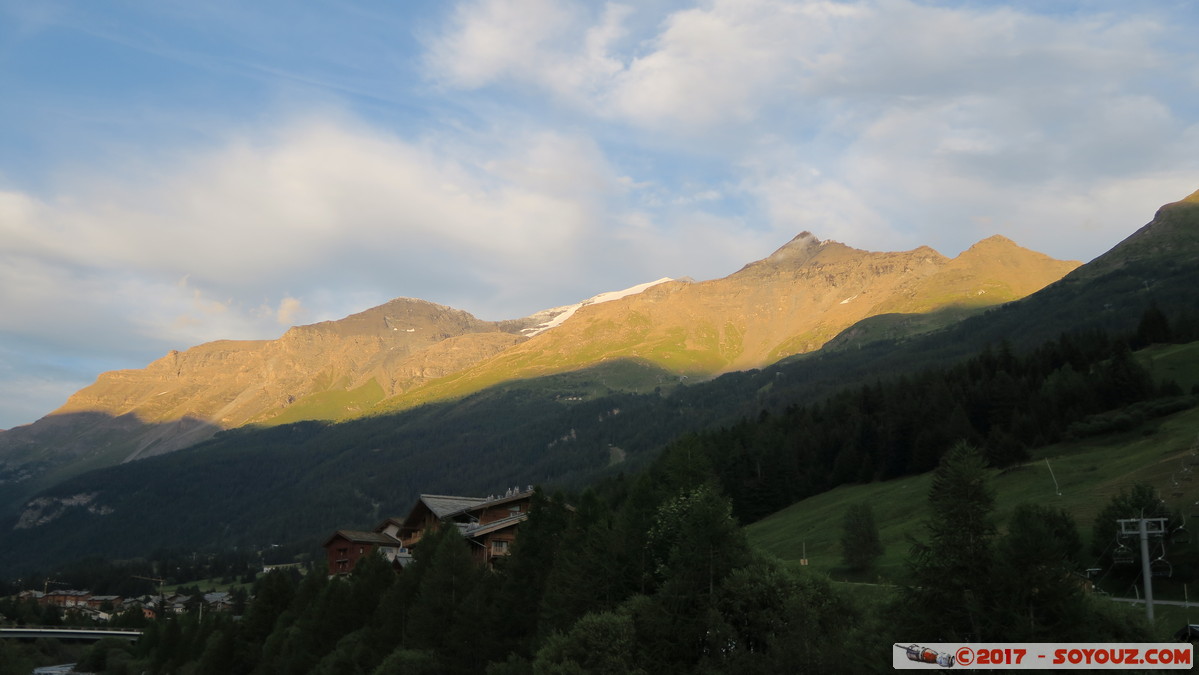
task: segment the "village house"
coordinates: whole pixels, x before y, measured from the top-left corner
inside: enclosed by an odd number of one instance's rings
[[[92,595],[84,602],[89,609],[110,613],[120,606],[123,601],[122,596],[110,595]]]
[[[346,574],[353,570],[359,559],[367,555],[380,554],[395,564],[403,546],[399,540],[390,535],[379,532],[370,532],[350,530],[337,530],[323,545],[327,555],[328,570],[330,574]]]
[[[330,574],[348,574],[360,558],[369,554],[379,554],[400,569],[412,560],[412,551],[427,530],[452,523],[471,545],[472,557],[481,565],[491,564],[495,559],[509,554],[520,524],[527,520],[534,491],[530,486],[524,489],[510,488],[502,495],[492,495],[485,498],[421,494],[405,518],[390,517],[368,532],[338,529],[324,544]]]
[[[87,602],[91,595],[90,591],[72,590],[53,590],[45,593],[38,600],[38,604],[43,606],[52,605],[66,609],[86,606]]]

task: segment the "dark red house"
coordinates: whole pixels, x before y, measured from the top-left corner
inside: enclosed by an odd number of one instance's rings
[[[403,547],[402,543],[393,537],[379,532],[368,532],[349,530],[337,530],[324,544],[327,556],[328,570],[330,574],[345,574],[352,571],[360,558],[377,552],[395,563]]]

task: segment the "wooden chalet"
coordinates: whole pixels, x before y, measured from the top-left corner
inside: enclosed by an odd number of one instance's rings
[[[494,559],[508,555],[520,524],[527,520],[534,491],[531,485],[527,489],[511,488],[502,495],[492,495],[484,498],[421,494],[405,518],[389,517],[370,532],[339,530],[325,542],[330,574],[344,574],[352,571],[357,560],[368,553],[378,551],[400,568],[411,562],[411,552],[427,530],[447,524],[453,524],[471,545],[472,556],[479,564],[491,564]]]
[[[392,536],[379,532],[368,532],[349,530],[337,530],[323,545],[327,555],[328,570],[330,574],[347,574],[353,570],[359,559],[370,554],[381,554],[395,565],[404,548],[401,542]]]

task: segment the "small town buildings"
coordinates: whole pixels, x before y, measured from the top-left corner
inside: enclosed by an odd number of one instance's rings
[[[123,600],[122,596],[110,595],[91,595],[86,601],[87,606],[97,609],[102,609],[105,604],[114,607],[119,606]]]
[[[74,590],[53,590],[45,593],[38,600],[38,604],[43,606],[52,605],[67,609],[87,606],[87,603],[92,594],[88,591]]]
[[[66,590],[46,591],[25,590],[18,593],[16,597],[23,601],[34,601],[41,607],[53,606],[61,608],[65,614],[86,618],[98,622],[108,622],[113,616],[138,608],[148,619],[173,614],[181,614],[191,610],[212,611],[231,611],[236,603],[232,592],[207,592],[200,597],[181,593],[169,594],[165,596],[149,595],[138,597],[125,597],[114,595],[97,595],[85,590]]]
[[[527,520],[534,492],[532,485],[524,489],[510,488],[502,495],[475,497],[421,494],[406,517],[390,517],[370,531],[337,530],[324,544],[330,574],[348,574],[360,558],[369,554],[381,554],[396,566],[401,568],[411,561],[413,548],[418,545],[425,532],[449,524],[454,525],[471,545],[472,557],[480,564],[490,564],[496,559],[509,554],[521,523]]]

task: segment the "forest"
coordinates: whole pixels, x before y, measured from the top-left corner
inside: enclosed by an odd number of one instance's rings
[[[985,456],[967,443],[958,443],[940,459],[928,497],[930,512],[925,538],[912,544],[906,584],[871,595],[849,595],[826,579],[757,554],[747,544],[728,501],[709,475],[664,464],[634,479],[608,481],[579,495],[574,505],[538,490],[532,512],[510,557],[491,569],[475,565],[457,528],[443,527],[425,537],[412,564],[398,573],[381,558],[365,557],[351,575],[331,578],[319,567],[304,575],[278,571],[259,577],[244,616],[188,613],[148,623],[137,645],[102,640],[85,653],[79,667],[107,673],[267,674],[344,673],[668,673],[877,672],[890,669],[893,641],[1147,641],[1149,637],[1140,616],[1089,594],[1070,579],[1082,541],[1069,515],[1035,505],[1020,508],[1001,533],[994,519]],[[963,547],[963,527],[977,534]]]
[[[904,375],[845,390],[816,403],[793,406],[711,432],[690,434],[667,446],[662,461],[707,464],[733,502],[735,515],[743,522],[752,522],[804,498],[842,484],[871,482],[930,471],[950,445],[963,440],[981,448],[991,466],[1002,469],[1028,458],[1027,450],[1068,439],[1128,430],[1153,417],[1169,414],[1195,405],[1195,391],[1185,392],[1175,381],[1157,382],[1134,357],[1132,348],[1199,339],[1190,323],[1177,329],[1157,307],[1147,308],[1135,333],[1115,339],[1100,329],[1064,335],[1025,354],[1017,354],[1006,341],[958,364]]]

